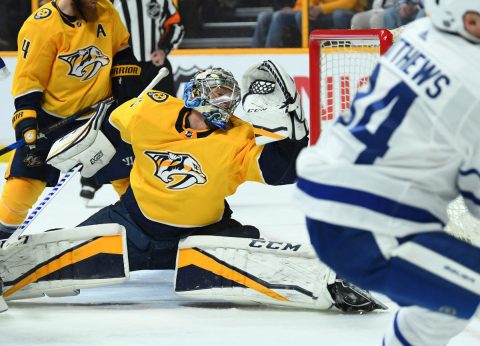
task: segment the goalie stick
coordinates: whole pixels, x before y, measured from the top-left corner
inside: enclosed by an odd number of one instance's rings
[[[32,222],[46,206],[71,179],[76,173],[80,171],[82,167],[80,165],[74,167],[65,173],[61,180],[57,184],[27,217],[24,221],[7,240],[2,243],[0,241],[0,248],[6,249],[17,241],[21,241],[21,237],[23,233]],[[142,92],[137,96],[140,98],[142,94],[151,89],[169,74],[168,68],[163,67]],[[102,112],[104,107],[106,107],[111,104],[104,101],[96,105],[97,111],[95,112]],[[113,102],[113,98],[112,100],[109,102]]]

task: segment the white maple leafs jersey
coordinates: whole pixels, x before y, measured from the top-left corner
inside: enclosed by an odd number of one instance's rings
[[[441,32],[432,27],[429,18],[415,21],[406,29],[400,39],[380,60],[366,86],[359,90],[348,113],[340,115],[334,125],[323,133],[317,145],[303,150],[297,161],[298,181],[296,195],[308,217],[326,222],[400,237],[419,232],[440,230],[447,221],[446,209],[449,202],[461,193],[474,216],[480,217],[480,45],[470,43],[458,36]]]

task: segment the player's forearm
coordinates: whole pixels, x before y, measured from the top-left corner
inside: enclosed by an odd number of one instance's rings
[[[180,23],[176,23],[164,28],[164,34],[158,44],[158,49],[164,50],[167,55],[174,49],[178,48],[184,36],[184,26]]]
[[[266,144],[259,160],[260,168],[266,183],[272,185],[281,185],[294,183],[297,177],[295,166],[296,159],[301,149],[302,149],[308,145],[308,136],[306,136],[302,139],[297,141],[298,140],[287,139]]]
[[[38,91],[39,92],[31,92],[29,93],[16,98],[15,99],[14,104],[15,102],[15,108],[16,110],[27,109],[40,110],[40,106],[42,98],[43,93]]]

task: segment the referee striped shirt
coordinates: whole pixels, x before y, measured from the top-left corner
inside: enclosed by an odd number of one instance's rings
[[[164,50],[168,54],[173,49],[177,48],[184,36],[184,28],[181,22],[180,16],[172,0],[113,0],[113,3],[131,35],[131,45],[133,49],[135,57],[142,62],[151,61],[150,56],[152,52],[158,49]]]

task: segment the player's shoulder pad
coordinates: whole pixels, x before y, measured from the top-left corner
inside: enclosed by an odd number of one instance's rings
[[[22,26],[22,31],[30,36],[35,34],[44,37],[45,33],[51,34],[58,31],[56,23],[56,18],[58,14],[58,10],[51,1],[41,7],[29,16]]]
[[[154,90],[150,90],[144,93],[150,99],[157,103],[163,103],[167,101],[170,96],[169,94],[160,91]]]
[[[43,20],[51,16],[53,12],[53,10],[47,6],[44,6],[37,10],[33,15],[33,19],[36,20]]]

